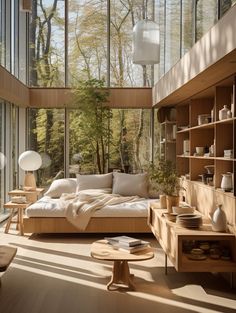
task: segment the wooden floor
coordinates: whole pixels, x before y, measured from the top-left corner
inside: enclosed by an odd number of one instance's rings
[[[172,312],[176,313],[197,312],[208,313],[219,312],[236,312],[236,293],[222,277],[208,273],[176,273],[174,269],[170,268],[167,277],[164,273],[164,256],[163,252],[151,235],[142,237],[146,240],[150,240],[155,252],[154,259],[138,262],[130,263],[131,273],[135,274],[134,280],[137,290],[128,292],[112,291],[107,291],[106,285],[110,277],[112,266],[112,262],[95,260],[90,257],[90,244],[97,239],[102,239],[102,235],[97,236],[79,235],[67,235],[19,236],[12,229],[9,234],[4,234],[3,226],[0,230],[0,244],[9,244],[18,248],[17,254],[9,269],[2,277],[2,285],[0,289],[0,312],[8,313],[112,313],[129,312],[140,313],[148,312],[152,313]]]

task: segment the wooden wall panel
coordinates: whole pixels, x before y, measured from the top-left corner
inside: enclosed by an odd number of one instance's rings
[[[152,108],[152,88],[110,88],[110,98],[109,100],[111,108]],[[30,107],[45,108],[59,108],[70,107],[72,103],[72,96],[70,88],[30,88]]]
[[[29,106],[29,89],[22,83],[12,75],[4,68],[0,65],[0,98],[15,104],[25,107]]]

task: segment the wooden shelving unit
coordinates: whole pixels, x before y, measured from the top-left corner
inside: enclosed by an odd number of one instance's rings
[[[175,130],[176,125],[176,121],[166,121],[162,123],[161,122],[160,135],[160,159],[165,160],[169,160],[173,162],[174,163],[176,163],[176,134]]]
[[[221,82],[210,89],[210,92],[199,94],[181,104],[176,106],[177,112],[176,157],[177,170],[182,177],[187,177],[185,184],[186,191],[185,196],[186,200],[191,204],[197,206],[200,212],[208,214],[214,210],[217,204],[222,203],[224,209],[227,215],[227,220],[234,228],[236,224],[236,189],[235,185],[236,175],[236,100],[235,87],[236,77],[232,76]],[[232,172],[233,186],[232,192],[223,192],[221,188],[222,175],[228,172]],[[214,177],[209,190],[207,185],[202,183],[200,175],[207,173],[205,166],[214,165]],[[196,147],[209,147],[214,144],[215,146],[215,151],[214,155],[204,155],[202,156],[196,155]],[[232,111],[232,117],[223,120],[219,120],[219,112],[225,104]],[[198,120],[198,115],[207,114],[213,117],[208,123],[199,125]],[[190,143],[190,150],[189,155],[184,155],[183,147],[183,143],[187,138]],[[231,158],[224,157],[224,150],[232,150],[233,154]],[[210,195],[206,192],[210,190]]]
[[[236,272],[236,242],[235,235],[229,232],[225,233],[213,232],[211,229],[211,225],[209,219],[205,218],[203,220],[203,225],[198,229],[190,229],[184,228],[175,223],[170,221],[163,216],[164,210],[159,209],[158,206],[150,204],[149,213],[149,225],[153,233],[159,242],[165,253],[177,271],[184,272]],[[189,258],[189,254],[184,251],[184,242],[207,242],[211,245],[217,242],[221,247],[229,247],[231,254],[230,260],[217,259],[211,259],[209,254],[207,252],[205,260],[192,260]]]

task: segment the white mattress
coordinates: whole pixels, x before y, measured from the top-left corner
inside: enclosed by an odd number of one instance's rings
[[[143,200],[129,203],[125,203],[114,205],[107,206],[95,212],[94,216],[99,217],[147,217],[148,213],[148,207],[150,202],[155,201],[159,201],[152,199],[147,199]],[[29,217],[66,217],[66,212],[65,207],[63,207],[61,199],[54,199],[47,196],[44,196],[26,209],[26,215]]]

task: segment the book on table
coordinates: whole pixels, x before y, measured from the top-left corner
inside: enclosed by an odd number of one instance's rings
[[[117,236],[113,237],[105,237],[105,238],[110,244],[114,244],[118,243],[124,246],[131,247],[136,246],[141,244],[142,240],[127,236]]]
[[[147,249],[149,246],[149,242],[145,241],[140,241],[142,242],[138,245],[132,246],[127,246],[120,244],[118,244],[112,245],[120,251],[126,252],[129,253],[133,253],[141,251]]]

